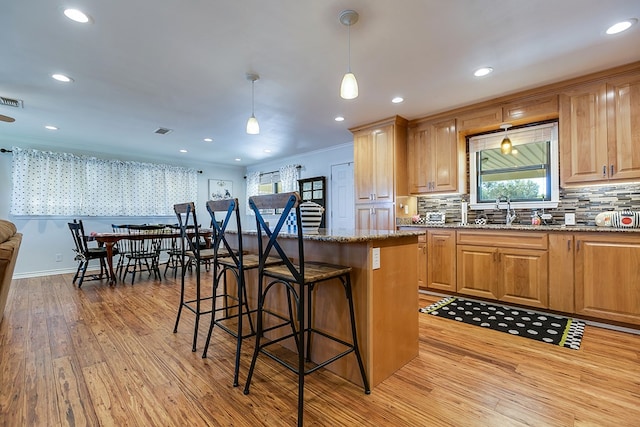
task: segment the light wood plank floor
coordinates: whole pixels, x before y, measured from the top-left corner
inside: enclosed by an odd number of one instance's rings
[[[200,357],[208,320],[203,324],[198,353],[191,353],[193,315],[185,311],[178,334],[172,333],[180,287],[173,280],[145,281],[111,287],[99,282],[85,282],[81,290],[71,285],[71,274],[14,280],[0,331],[0,424],[4,426],[293,426],[296,421],[296,386],[293,374],[264,357],[259,360],[250,395],[244,396],[242,389],[253,345],[249,339],[243,349],[240,387],[231,387],[235,340],[221,330],[215,330],[208,360]],[[361,388],[322,370],[308,377],[306,389],[305,425],[340,426],[640,426],[640,336],[588,326],[580,351],[571,350],[420,314],[420,355],[365,396]],[[420,305],[426,305],[438,298],[421,296]]]

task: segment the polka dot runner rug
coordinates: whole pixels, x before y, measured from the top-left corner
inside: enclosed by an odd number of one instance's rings
[[[454,320],[536,340],[572,349],[579,349],[585,326],[585,322],[551,314],[545,314],[533,311],[456,297],[447,297],[425,308],[421,308],[419,312]]]

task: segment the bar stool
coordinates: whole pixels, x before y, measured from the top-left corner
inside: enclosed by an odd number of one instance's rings
[[[213,295],[202,296],[201,287],[200,266],[206,261],[211,262],[216,255],[214,249],[208,248],[202,248],[199,243],[201,237],[196,216],[195,207],[193,202],[188,203],[174,204],[174,210],[177,217],[181,235],[181,254],[180,258],[181,266],[181,288],[180,303],[173,332],[177,333],[179,323],[182,309],[186,308],[195,314],[195,320],[192,351],[196,350],[200,316],[212,313],[212,309],[204,309],[202,303],[213,299]],[[186,266],[188,262],[195,267],[196,291],[195,299],[185,300],[185,284]]]
[[[297,374],[298,378],[298,425],[303,426],[304,386],[305,376],[351,353],[355,354],[359,367],[366,395],[371,393],[358,345],[351,284],[351,267],[309,261],[305,261],[300,209],[300,198],[297,192],[270,195],[250,197],[249,204],[256,217],[259,243],[264,235],[268,238],[268,242],[260,253],[259,280],[259,294],[255,348],[243,394],[248,394],[254,369],[259,354],[264,354]],[[312,312],[314,287],[331,279],[338,279],[343,286],[348,305],[352,342],[347,342],[326,332],[314,328]],[[291,332],[272,340],[264,341],[263,316],[274,313],[265,310],[264,306],[267,295],[277,285],[283,285],[286,291],[289,308],[289,319],[283,326],[291,327]],[[312,334],[320,335],[344,346],[345,350],[306,370],[305,361],[310,361]],[[287,232],[283,228],[290,212],[296,212],[296,227],[297,251],[288,255],[278,238],[279,234]],[[282,359],[273,352],[268,351],[267,348],[289,338],[294,338],[297,350],[297,366]],[[264,209],[283,209],[276,226],[271,229],[260,212]],[[266,266],[263,262],[271,253],[279,258],[283,264],[276,266]],[[297,264],[290,260],[291,255],[297,258]],[[292,310],[291,304],[292,300],[295,305]],[[298,316],[294,319],[293,310]]]
[[[256,309],[250,310],[248,304],[245,272],[258,268],[260,259],[258,254],[249,254],[243,248],[241,222],[237,199],[227,199],[215,201],[208,201],[206,205],[211,218],[213,231],[218,243],[214,247],[216,254],[213,263],[214,278],[213,293],[214,297],[210,326],[202,357],[206,358],[212,332],[216,325],[236,338],[236,351],[233,386],[238,386],[238,381],[242,340],[255,335],[255,329],[251,314],[256,313]],[[233,248],[230,243],[226,231],[231,220],[235,220],[237,229],[237,247]],[[236,286],[235,293],[229,290],[227,280],[227,272],[235,278]],[[278,258],[270,257],[265,261],[265,265],[275,265],[280,262]],[[249,323],[249,331],[245,332],[243,328],[243,320],[246,316]],[[230,324],[232,320],[237,320],[237,325],[234,329]],[[219,308],[216,302],[222,298],[223,305]],[[216,212],[224,217],[221,221],[216,217]],[[218,293],[222,287],[222,294]],[[216,315],[222,312],[221,316]]]

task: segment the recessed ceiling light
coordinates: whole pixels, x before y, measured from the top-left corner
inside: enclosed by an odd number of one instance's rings
[[[625,31],[638,22],[637,18],[634,18],[619,22],[613,25],[606,30],[606,33],[610,35],[616,34]]]
[[[207,142],[213,142],[213,139],[211,138],[204,138],[204,141]]]
[[[234,159],[236,162],[240,162],[242,160],[240,158],[236,158]]]
[[[341,122],[345,120],[346,119],[342,116],[336,116],[334,120],[338,122]]]
[[[64,15],[68,18],[76,22],[81,23],[88,23],[89,19],[88,15],[77,9],[68,8],[70,9],[64,9]]]
[[[45,128],[49,130],[58,130],[58,127],[51,125],[45,125]]]
[[[397,96],[398,97],[394,97],[391,102],[394,103],[402,103],[404,100],[404,98]]]
[[[264,152],[267,153],[271,153],[271,150],[269,149],[264,149]]]
[[[180,149],[179,152],[182,153],[186,153],[189,152],[185,149]]]
[[[493,72],[493,68],[489,67],[483,67],[478,69],[474,72],[474,76],[478,77],[482,77],[487,75]]]
[[[57,74],[52,74],[52,78],[58,81],[67,83],[69,82],[73,82],[73,79],[63,74],[55,73]]]

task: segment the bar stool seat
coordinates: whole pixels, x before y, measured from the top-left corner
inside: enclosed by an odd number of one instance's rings
[[[244,390],[245,395],[249,393],[252,378],[258,356],[262,353],[297,374],[298,384],[298,426],[303,426],[304,402],[304,380],[305,376],[354,352],[359,367],[365,394],[370,394],[370,389],[360,351],[358,346],[351,281],[352,267],[305,260],[300,208],[300,197],[296,192],[250,197],[249,204],[256,217],[261,262],[259,268],[257,326],[255,347]],[[351,333],[351,343],[325,331],[315,328],[313,314],[314,289],[330,280],[339,282],[343,288],[348,307]],[[340,351],[322,361],[313,361],[313,366],[307,368],[305,362],[311,362],[311,353],[312,337],[315,333],[343,346],[344,350]],[[291,211],[296,213],[297,251],[289,249],[289,254],[278,238]],[[286,292],[289,318],[265,308],[265,302],[270,291],[284,287]],[[282,341],[293,338],[297,352],[297,363],[291,363],[267,348],[282,344]],[[281,214],[275,227],[270,228],[262,215],[263,210],[281,209]],[[275,326],[264,327],[264,316],[274,316],[285,321]],[[285,327],[289,330],[272,339],[268,339],[265,332]],[[281,264],[274,266],[266,266],[263,261],[272,255],[280,259]],[[263,236],[269,238],[266,245],[261,244]]]

